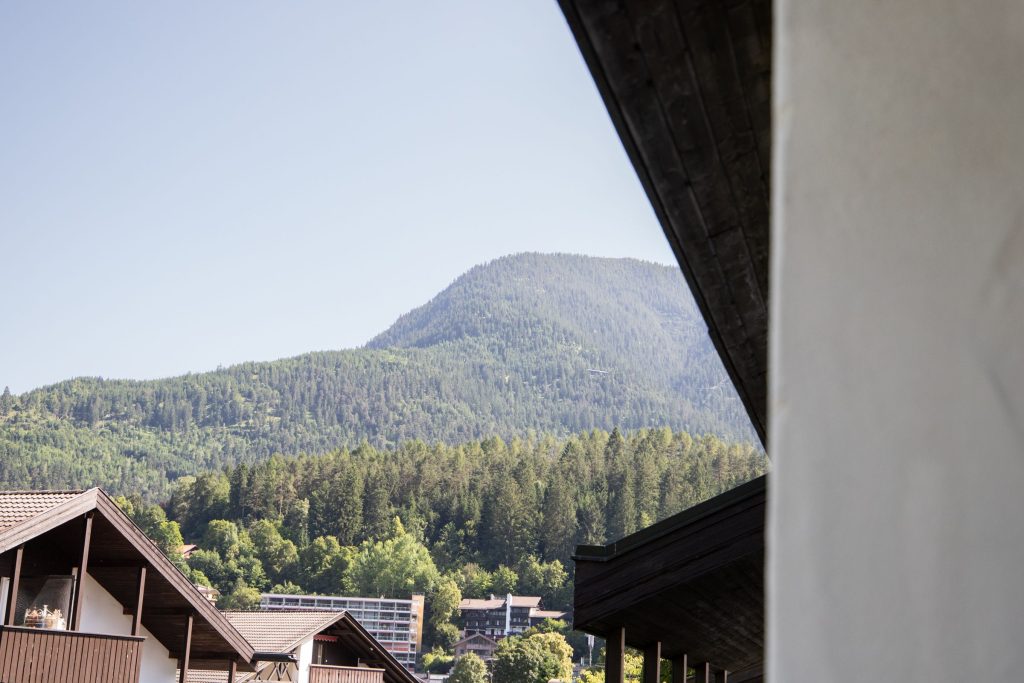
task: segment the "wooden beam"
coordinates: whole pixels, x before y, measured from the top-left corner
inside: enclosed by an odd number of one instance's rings
[[[215,651],[198,649],[198,645],[194,642],[189,655],[190,667],[195,668],[217,668],[225,666],[226,662],[224,650]],[[183,653],[182,651],[168,651],[168,659],[175,660],[181,660]]]
[[[695,675],[695,683],[712,683],[713,679],[713,675],[710,663],[704,662],[694,666],[696,674]]]
[[[689,666],[688,666],[688,657],[685,654],[671,660],[672,666],[672,674],[671,683],[686,683]]]
[[[7,608],[4,620],[4,625],[13,625],[16,617],[17,600],[20,584],[20,579],[23,561],[24,548],[24,544],[18,546],[15,552],[15,557],[11,580],[9,587],[9,592]]]
[[[101,569],[137,569],[146,565],[146,562],[137,560],[129,561],[115,561],[99,559],[92,561],[91,565],[94,570]]]
[[[151,607],[146,610],[147,614],[152,616],[171,617],[187,617],[191,614],[195,614],[193,610],[186,608],[171,608]],[[122,612],[127,615],[134,614],[134,612],[131,608],[127,607]]]
[[[624,627],[619,627],[610,632],[606,639],[605,672],[605,683],[625,683],[625,631]]]
[[[643,656],[643,664],[642,683],[660,683],[661,667],[661,642],[656,642],[644,649]]]
[[[227,683],[234,683],[236,677],[237,671],[237,664],[235,660],[231,659],[228,664],[228,672]]]
[[[147,572],[147,567],[144,565],[138,569],[137,590],[137,598],[132,623],[132,635],[137,637],[140,633],[141,627],[141,619],[143,607]]]
[[[84,580],[87,572],[93,522],[94,512],[88,512],[85,517],[85,525],[82,550],[80,562],[74,588],[72,611],[70,625],[70,630],[75,631],[80,629],[81,606]]]
[[[188,675],[189,666],[191,651],[193,623],[194,617],[191,613],[187,618],[183,654],[181,658],[179,683],[186,683]]]

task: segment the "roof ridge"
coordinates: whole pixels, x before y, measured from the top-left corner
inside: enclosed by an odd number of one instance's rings
[[[221,614],[338,614],[349,611],[346,609],[299,609],[223,609],[219,610]]]
[[[56,489],[13,489],[11,490],[0,490],[0,495],[9,495],[13,494],[24,495],[36,494],[40,495],[53,494],[81,494],[87,492],[92,489],[66,489],[62,490]]]

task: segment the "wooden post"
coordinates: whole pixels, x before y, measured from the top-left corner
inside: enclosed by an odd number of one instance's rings
[[[235,659],[230,659],[228,665],[228,674],[227,683],[234,683],[236,678],[237,670],[237,664]]]
[[[194,614],[190,613],[187,618],[183,655],[181,661],[179,683],[186,683],[189,669],[189,665]]]
[[[686,683],[688,668],[688,659],[686,655],[682,655],[681,657],[674,658],[672,661],[672,683]]]
[[[724,669],[715,669],[714,672],[716,680],[716,683],[727,683],[729,675],[728,671]]]
[[[4,620],[4,625],[14,625],[16,616],[17,602],[23,559],[24,543],[16,548],[13,572],[9,587],[9,592],[7,608]]]
[[[643,655],[643,664],[642,683],[660,683],[661,661],[661,642],[656,642],[645,648]]]
[[[94,513],[90,512],[86,514],[83,544],[81,558],[75,583],[73,597],[73,602],[70,625],[70,630],[75,631],[80,629],[81,606],[84,582],[88,566],[88,562]]]
[[[625,628],[619,627],[610,632],[606,640],[605,673],[605,683],[625,683],[624,659],[625,651]]]
[[[145,564],[139,568],[137,584],[137,598],[133,618],[131,635],[139,636],[141,628],[141,618],[142,614],[146,581],[147,569]]]
[[[713,679],[712,669],[710,663],[705,662],[695,665],[695,683],[712,683]]]

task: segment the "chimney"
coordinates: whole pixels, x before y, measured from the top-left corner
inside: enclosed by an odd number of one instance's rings
[[[511,632],[511,623],[512,601],[512,594],[508,593],[505,598],[506,602],[505,632],[505,635],[508,636]]]

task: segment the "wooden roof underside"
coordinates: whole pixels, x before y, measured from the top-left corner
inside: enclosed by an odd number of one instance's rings
[[[709,329],[709,333],[763,443],[766,447],[768,298],[770,125],[772,17],[770,0],[558,0],[630,158],[680,264]]]
[[[763,662],[764,640],[764,553],[765,477],[759,478],[608,546],[581,546],[577,549],[574,606],[574,628],[606,637],[616,628],[625,627],[627,644],[640,649],[660,641],[665,658],[687,655],[693,663],[706,661],[739,674],[760,675]]]

